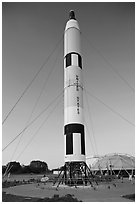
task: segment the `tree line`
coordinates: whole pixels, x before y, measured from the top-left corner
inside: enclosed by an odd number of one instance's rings
[[[51,172],[48,168],[48,166],[46,162],[37,160],[33,160],[35,161],[31,161],[29,165],[22,165],[18,162],[14,161],[10,162],[6,165],[3,165],[2,168],[2,172],[3,174],[7,173],[7,174],[9,173],[13,173],[14,175],[14,173],[18,174],[27,173],[37,173],[35,174],[43,173],[47,173]]]

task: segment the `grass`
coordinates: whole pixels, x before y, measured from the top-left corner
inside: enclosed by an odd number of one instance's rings
[[[60,197],[58,196],[60,195],[56,194],[51,198],[46,198],[48,197],[42,198],[37,198],[27,197],[19,196],[8,194],[7,195],[4,191],[2,194],[2,202],[83,202],[81,201],[80,201],[76,198],[74,198],[74,195],[68,194],[64,196]]]
[[[2,182],[2,188],[6,188],[15,186],[20,185],[22,185],[30,183],[32,181],[27,180],[29,181],[22,180],[24,181],[18,181],[16,180],[12,181],[8,181],[6,180]]]
[[[56,194],[51,198],[46,197],[44,198],[29,197],[19,196],[15,195],[7,194],[4,192],[2,192],[2,201],[5,202],[81,202],[76,198],[74,198],[74,195],[68,194],[64,196],[61,197],[57,194]],[[19,185],[22,185],[27,184],[31,182],[34,182],[35,180],[30,179],[27,181],[23,180],[21,181],[13,180],[15,181],[8,181],[6,180],[2,182],[2,188],[7,188]]]
[[[60,197],[58,194],[54,194],[52,198],[44,197],[46,198],[41,198],[25,196],[20,196],[9,194],[5,194],[7,193],[3,192],[2,197],[2,201],[5,202],[80,202],[78,199],[73,196],[75,195],[69,194],[68,194],[64,196]],[[39,185],[40,179],[43,176],[41,175],[33,175],[35,176],[29,175],[22,175],[24,176],[18,175],[13,175],[13,177],[8,180],[4,180],[3,178],[2,187],[3,188],[7,188],[20,185],[35,183],[38,183]],[[129,203],[131,199],[131,201],[135,201],[135,194],[128,194],[128,190],[122,197],[126,199],[129,199]],[[51,181],[53,182],[53,176],[51,179],[50,177],[50,183]],[[116,185],[115,185],[116,188],[118,186]],[[114,184],[112,185],[114,186]],[[94,190],[96,190],[95,188]],[[130,193],[132,193],[131,191]],[[54,177],[55,178],[55,175]]]

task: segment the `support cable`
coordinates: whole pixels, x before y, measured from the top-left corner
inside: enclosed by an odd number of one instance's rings
[[[89,118],[90,120],[92,133],[95,146],[95,154],[98,155],[98,151],[96,142],[95,138],[95,134],[93,126],[93,122],[91,116],[90,105],[89,107],[88,98],[86,93],[85,91],[86,98],[85,96],[86,99],[88,111]]]
[[[10,161],[7,165],[6,169],[4,173],[4,177],[8,174],[10,167],[9,169],[10,165]]]
[[[119,76],[119,77],[130,89],[134,94],[135,92],[135,90],[129,83],[116,69],[111,63],[101,52],[98,48],[93,45],[93,43],[91,43],[92,42],[88,40],[86,36],[82,33],[82,34],[87,41],[89,46],[89,44],[90,44],[92,48],[93,47],[97,52],[104,60],[109,66],[114,73],[118,76]]]
[[[90,142],[91,143],[91,146],[93,150],[93,154],[97,154],[95,153],[96,152],[96,143],[95,143],[95,138],[94,138],[94,130],[93,130],[93,126],[91,121],[91,130],[92,130],[93,139],[94,139],[95,147],[94,146],[92,142],[90,135],[91,136],[91,132],[89,131],[89,129],[88,129],[88,124],[85,117],[84,117],[85,118],[85,125],[86,125],[86,129],[87,129],[88,135],[89,136]],[[88,108],[88,116],[89,116],[89,110],[90,108],[89,108],[89,104],[88,103],[86,91],[85,93],[86,96],[85,99],[86,99],[87,107]],[[85,86],[85,82],[86,80],[84,80],[84,86]],[[89,119],[91,118],[89,117]],[[83,75],[84,76],[84,75]],[[83,88],[83,87],[82,87]],[[95,149],[94,149],[95,148]]]
[[[57,43],[55,47],[54,48],[45,61],[37,72],[32,79],[25,89],[22,93],[21,95],[16,102],[12,108],[8,113],[2,123],[2,125],[3,125],[10,115],[16,106],[27,91],[30,87],[38,75],[43,69],[53,54],[62,40],[62,37]]]
[[[45,123],[49,118],[53,112],[57,107],[61,101],[60,99],[57,104],[55,105],[47,116],[44,120],[36,131],[30,139],[29,141],[21,152],[18,156],[16,160],[18,160],[22,154],[30,144],[38,133]],[[59,98],[61,99],[63,98]]]
[[[88,134],[90,140],[91,146],[93,150],[93,154],[96,154],[96,148],[94,144],[93,146],[93,143],[91,139],[91,132],[89,130],[87,121],[85,119],[85,123]],[[94,133],[94,132],[92,128],[93,128],[91,123],[92,136]],[[95,145],[95,141],[93,139],[94,143]],[[89,111],[89,108],[88,109]],[[89,114],[88,113],[88,115],[89,115]],[[93,135],[93,137],[94,137],[94,136]]]
[[[31,112],[29,117],[26,123],[25,128],[29,123],[35,110],[42,95],[44,90],[45,90],[45,88],[47,84],[52,73],[55,68],[56,63],[58,58],[59,53],[58,51],[58,56],[57,54],[55,61],[54,59],[54,63],[51,69],[50,70],[49,74],[48,74],[44,83],[40,92],[34,105]],[[13,155],[14,157],[16,150],[17,152],[17,148],[18,148],[22,138],[23,138],[23,137],[25,133],[25,129],[24,131],[20,137],[20,138],[12,155],[11,159],[12,161]]]
[[[34,118],[23,130],[10,141],[2,150],[3,152],[6,148],[7,150],[7,147],[15,141],[20,135],[34,123],[41,115],[43,115],[44,112],[47,111],[48,108],[59,98],[62,93],[62,91],[60,94],[55,97],[57,98],[53,98],[55,99],[43,110],[37,115],[38,116]]]
[[[85,124],[89,137],[89,138],[93,152],[95,155],[95,150],[91,139],[90,134],[87,123],[85,120]],[[86,157],[86,159],[87,159],[87,158]]]
[[[130,125],[135,126],[135,124],[134,124],[123,116],[118,112],[110,107],[110,106],[105,103],[100,99],[96,96],[92,94],[88,91],[84,89],[88,94],[90,97],[94,98],[106,107],[110,110],[117,115],[122,119],[130,124]]]

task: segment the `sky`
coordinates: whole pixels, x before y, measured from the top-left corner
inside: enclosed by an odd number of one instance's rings
[[[2,142],[3,148],[15,138],[24,128],[28,124],[42,111],[47,107],[49,108],[19,137],[3,151],[2,158],[2,163],[6,164],[10,161],[14,160],[18,161],[22,164],[28,165],[32,160],[38,160],[45,161],[50,169],[58,167],[64,164],[64,146],[63,125],[64,121],[63,110],[64,106],[63,101],[63,36],[66,23],[68,19],[69,11],[73,9],[80,27],[81,33],[82,55],[83,62],[84,98],[84,113],[86,133],[86,153],[87,157],[92,157],[96,155],[102,155],[112,153],[125,153],[135,156],[135,129],[134,131],[135,99],[134,89],[135,83],[135,46],[135,34],[134,3],[123,2],[112,2],[108,3],[102,2],[79,2],[75,3],[71,2],[3,2],[2,7],[2,116],[4,120],[7,115],[40,68],[44,64],[43,68],[4,123],[2,130]]]

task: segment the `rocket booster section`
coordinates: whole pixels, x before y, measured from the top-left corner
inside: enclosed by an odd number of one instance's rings
[[[85,161],[85,139],[83,113],[83,93],[82,70],[82,63],[81,50],[80,31],[78,23],[75,18],[75,16],[74,11],[70,11],[70,18],[66,25],[64,36],[64,125],[65,147],[65,162],[72,162]]]

